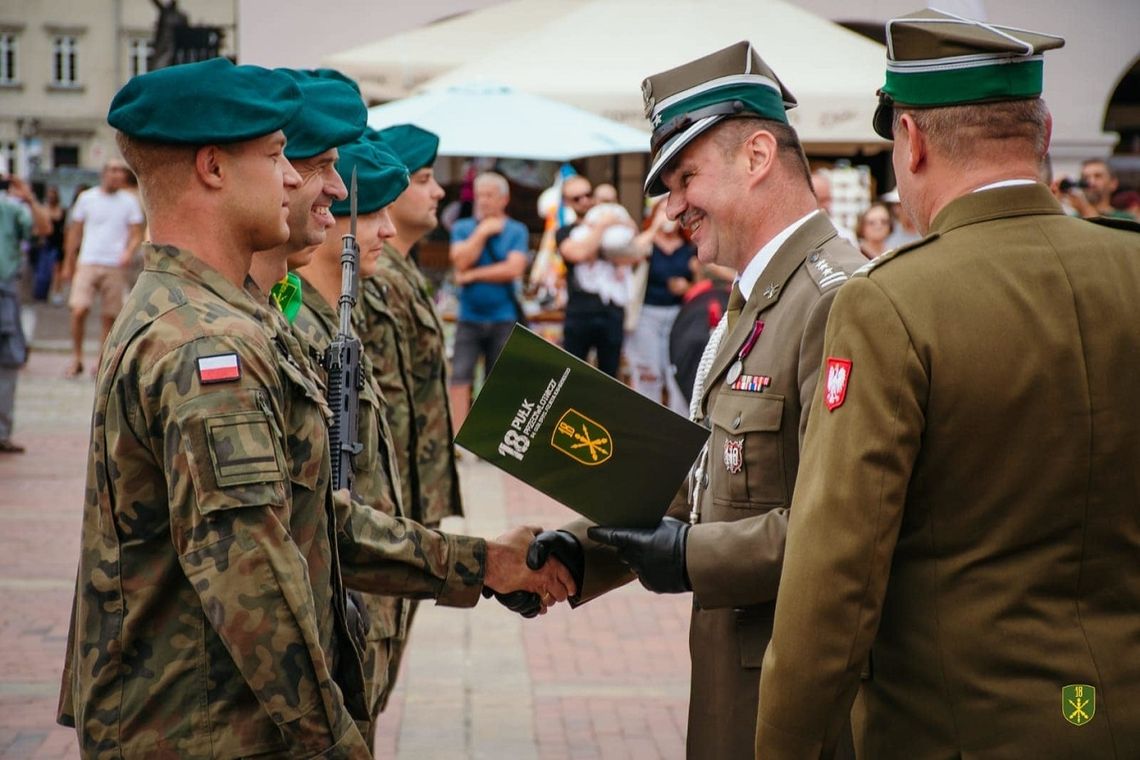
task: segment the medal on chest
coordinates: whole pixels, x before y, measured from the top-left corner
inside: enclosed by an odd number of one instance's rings
[[[753,349],[764,328],[764,322],[758,319],[754,323],[748,338],[738,351],[737,357],[726,373],[725,380],[727,386],[733,386],[742,375],[744,366],[744,361]]]

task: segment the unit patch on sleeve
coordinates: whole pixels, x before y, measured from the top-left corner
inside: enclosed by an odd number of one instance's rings
[[[208,384],[235,381],[241,378],[241,366],[239,356],[235,353],[222,354],[198,358],[197,363],[199,379],[201,384]]]
[[[852,367],[852,362],[846,359],[831,357],[827,358],[827,375],[824,390],[824,401],[829,411],[833,411],[844,403],[848,382]]]

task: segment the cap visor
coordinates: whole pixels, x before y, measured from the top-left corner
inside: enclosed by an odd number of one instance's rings
[[[690,128],[679,134],[667,143],[653,160],[644,184],[644,191],[646,195],[656,196],[667,193],[668,189],[660,182],[660,175],[670,161],[691,141],[718,122],[725,118],[724,114],[707,117],[696,122]]]
[[[872,126],[875,133],[886,140],[893,141],[893,105],[880,102],[875,111],[872,122]]]

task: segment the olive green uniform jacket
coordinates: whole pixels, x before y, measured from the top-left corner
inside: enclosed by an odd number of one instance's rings
[[[411,593],[466,607],[477,602],[485,560],[485,543],[453,540],[337,498],[329,490],[329,459],[324,400],[307,368],[292,358],[301,349],[264,305],[265,297],[238,289],[187,251],[152,245],[145,253],[145,268],[107,339],[96,395],[77,581],[57,719],[76,728],[84,758],[234,758],[252,756],[367,757],[369,724],[359,654],[347,629],[344,585],[379,593]],[[211,382],[200,359],[233,357],[223,380]]]
[[[936,216],[927,239],[885,255],[839,290],[827,329],[824,354],[851,362],[849,378],[821,375],[804,446],[771,647],[764,661],[756,748],[761,758],[815,758],[832,743],[870,656],[869,678],[862,682],[867,721],[854,729],[863,758],[1140,758],[1140,267],[1140,234],[1066,217],[1046,187],[1035,184],[981,191],[956,199]]]
[[[866,260],[838,236],[827,217],[817,212],[790,236],[765,267],[732,331],[725,334],[704,386],[698,420],[712,427],[704,470],[708,478],[698,488],[700,520],[688,533],[686,559],[694,597],[690,631],[692,665],[687,744],[688,757],[733,760],[752,753],[760,664],[771,633],[774,604],[780,579],[789,506],[796,481],[800,440],[819,372],[823,331],[831,305],[840,284]],[[587,540],[582,523],[572,528],[588,552],[581,599],[588,599],[630,578],[616,563],[611,552]],[[760,334],[743,360],[743,373],[757,390],[732,389],[725,381],[728,371],[759,324]],[[690,520],[687,485],[682,488],[669,512],[678,519]]]

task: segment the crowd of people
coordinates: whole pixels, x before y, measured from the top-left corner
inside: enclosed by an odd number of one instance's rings
[[[103,299],[105,337],[97,378],[80,553],[57,720],[77,729],[84,757],[370,756],[376,719],[386,706],[419,600],[467,608],[486,596],[529,619],[566,600],[575,608],[635,580],[653,594],[692,594],[687,755],[692,758],[1017,757],[1140,755],[1140,619],[1140,513],[1140,418],[1131,399],[1140,376],[1135,325],[1140,318],[1140,224],[1112,204],[1120,188],[1104,160],[1087,161],[1077,182],[1044,177],[1051,118],[1042,98],[1043,54],[1064,44],[1062,38],[926,10],[890,22],[887,70],[873,127],[891,146],[897,186],[844,231],[829,215],[827,177],[812,171],[788,114],[797,99],[746,40],[647,78],[641,87],[653,132],[644,195],[654,199],[639,225],[607,189],[572,175],[559,188],[575,219],[553,235],[566,271],[564,348],[616,376],[625,360],[632,386],[708,428],[707,443],[678,488],[659,525],[635,528],[576,520],[559,527],[517,526],[494,540],[440,531],[441,517],[462,513],[452,432],[469,410],[478,361],[491,364],[515,324],[528,318],[519,294],[530,257],[527,227],[507,215],[510,184],[494,171],[472,177],[471,213],[450,228],[450,263],[460,289],[453,360],[446,364],[442,323],[411,249],[435,228],[443,193],[433,174],[440,139],[414,124],[371,130],[356,83],[334,71],[269,70],[219,59],[164,68],[129,80],[107,114],[140,195],[123,196],[127,173],[117,162],[73,206],[62,244],[73,316]],[[3,402],[26,355],[19,326],[21,244],[53,233],[53,212],[12,177],[0,222],[0,450],[16,452]],[[143,271],[122,305],[123,277],[143,234]],[[359,359],[361,372],[343,380],[346,357]]]

